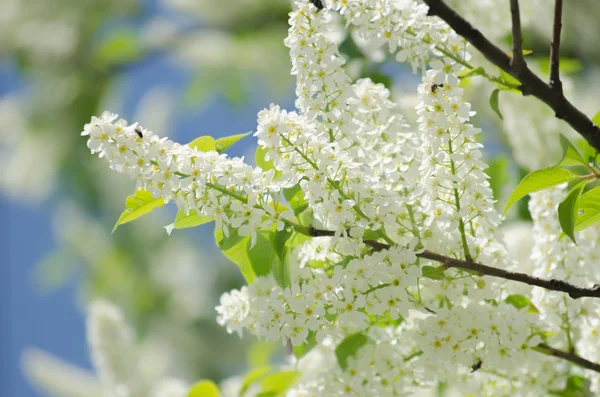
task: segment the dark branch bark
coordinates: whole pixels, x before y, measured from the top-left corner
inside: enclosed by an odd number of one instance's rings
[[[552,279],[548,280],[517,272],[513,272],[485,265],[475,262],[456,259],[428,251],[424,251],[416,256],[442,263],[447,268],[457,268],[476,272],[483,275],[515,281],[533,286],[537,286],[549,290],[567,293],[571,298],[576,299],[586,297],[600,298],[600,287],[584,288],[571,284],[562,280]]]
[[[550,70],[549,85],[562,95],[562,83],[560,79],[559,65],[560,61],[560,46],[562,23],[562,8],[563,0],[555,0],[553,32],[550,53]]]
[[[418,257],[441,263],[448,269],[454,268],[472,271],[482,275],[505,279],[543,288],[549,290],[566,293],[573,299],[577,299],[587,297],[600,298],[600,284],[590,288],[580,287],[561,280],[553,279],[544,279],[522,273],[509,271],[485,265],[472,261],[457,259],[431,252],[426,250],[416,255]],[[364,243],[377,251],[391,248],[390,245],[372,240],[364,240]],[[311,226],[309,229],[309,235],[314,237],[325,236],[334,236],[334,232],[325,230],[316,229]]]
[[[522,42],[523,42],[521,25],[520,16],[519,4],[519,0],[511,0],[510,7],[511,7],[512,27],[512,38],[513,48],[511,62],[511,67],[516,71],[520,72],[525,64],[525,59],[524,61]]]
[[[563,359],[581,367],[600,373],[600,364],[592,362],[584,358],[573,353],[566,352],[551,347],[543,343],[538,345],[535,349],[545,354]]]
[[[557,118],[564,120],[577,132],[582,136],[596,149],[600,151],[600,128],[593,123],[589,118],[566,99],[563,94],[547,84],[532,72],[526,65],[520,70],[515,70],[511,65],[511,58],[503,51],[492,43],[478,30],[441,0],[423,0],[429,7],[429,15],[437,16],[444,20],[458,34],[463,37],[476,48],[491,62],[520,81],[522,85],[521,90],[524,95],[533,95],[553,109]]]

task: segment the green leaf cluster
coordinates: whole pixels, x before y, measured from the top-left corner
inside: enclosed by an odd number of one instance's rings
[[[503,214],[517,201],[529,194],[568,182],[568,191],[558,207],[558,218],[562,233],[561,237],[566,236],[576,243],[575,233],[596,224],[600,219],[600,187],[593,187],[600,175],[598,168],[598,152],[583,139],[574,144],[561,135],[561,143],[563,150],[563,157],[559,163],[554,166],[534,171],[524,177],[509,198]]]

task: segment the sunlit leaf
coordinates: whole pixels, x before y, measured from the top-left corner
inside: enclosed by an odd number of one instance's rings
[[[583,230],[599,222],[600,222],[600,187],[595,187],[582,195],[579,202],[579,209],[577,213],[577,217],[575,223],[575,232]]]
[[[239,397],[243,396],[246,391],[248,390],[251,385],[261,380],[271,371],[272,367],[270,366],[263,366],[254,369],[247,373],[243,378],[241,387],[239,393]]]
[[[348,365],[348,358],[354,356],[360,348],[366,344],[369,339],[365,334],[361,333],[355,333],[345,338],[336,348],[335,353],[339,365],[344,371]]]
[[[113,233],[119,226],[135,220],[144,215],[165,204],[163,197],[154,198],[151,193],[144,189],[140,189],[126,199],[125,210],[120,216],[115,225],[112,231]]]
[[[261,390],[259,395],[267,396],[280,397],[284,397],[288,389],[298,380],[300,373],[293,371],[282,371],[266,376],[261,382]]]
[[[513,306],[518,309],[527,308],[527,313],[534,314],[539,313],[539,311],[535,305],[526,297],[522,295],[517,294],[513,294],[508,296],[505,300],[505,302]]]
[[[246,132],[248,133],[239,134],[231,136],[225,137],[220,138],[215,141],[216,149],[217,152],[221,153],[223,152],[237,142],[247,136],[251,134],[251,132]]]
[[[224,237],[223,231],[215,228],[214,234],[217,244],[225,256],[239,267],[241,272],[248,284],[252,284],[256,276],[249,260],[246,245],[250,238],[249,236],[241,237],[238,235],[236,230],[231,230],[229,237]]]
[[[219,390],[216,384],[209,380],[205,380],[197,383],[192,387],[188,393],[187,397],[220,397],[221,395]]]
[[[181,229],[195,227],[213,221],[215,217],[208,217],[200,215],[194,210],[190,210],[186,216],[184,209],[180,209],[177,213],[175,221],[173,225],[175,229]]]
[[[532,172],[523,178],[523,179],[512,193],[508,200],[503,213],[505,214],[512,204],[527,195],[534,192],[542,190],[576,179],[578,176],[574,173],[566,169],[560,168],[552,167],[534,171]]]
[[[207,152],[216,150],[216,142],[213,137],[209,136],[204,136],[197,138],[188,144],[191,147],[195,148],[199,151],[203,152]]]
[[[579,152],[567,138],[560,133],[560,141],[563,151],[563,157],[561,161],[556,166],[573,166],[586,165],[587,163]]]

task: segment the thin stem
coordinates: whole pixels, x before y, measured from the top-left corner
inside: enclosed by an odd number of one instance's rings
[[[563,0],[555,0],[553,31],[550,52],[550,71],[549,86],[562,94],[562,83],[560,79],[560,45],[562,25],[562,16]]]
[[[465,258],[468,261],[472,261],[472,257],[470,253],[466,236],[464,219],[460,216],[459,223],[459,230],[461,235],[461,239],[463,247]],[[460,204],[460,200],[457,188],[453,187],[454,199],[455,201],[456,211],[459,215],[461,208]],[[456,170],[454,161],[450,155],[450,165],[452,175],[456,176]],[[448,143],[449,147],[449,154],[452,155],[452,142],[450,139]]]
[[[512,25],[512,37],[513,49],[511,61],[511,66],[516,70],[520,70],[525,64],[523,53],[522,42],[523,41],[522,34],[520,16],[519,4],[519,0],[511,0],[510,5],[511,9]]]
[[[574,353],[569,352],[565,352],[551,347],[545,344],[541,343],[533,349],[544,354],[551,356],[557,357],[563,359],[581,367],[587,369],[600,373],[600,364],[590,361]]]

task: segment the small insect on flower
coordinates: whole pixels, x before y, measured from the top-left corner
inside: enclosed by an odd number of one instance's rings
[[[309,0],[309,2],[313,4],[318,10],[322,10],[324,7],[322,1],[323,0]]]
[[[482,367],[483,363],[483,361],[482,360],[478,360],[475,364],[472,365],[471,370],[472,368],[472,373],[478,370]]]
[[[143,138],[143,136],[142,129],[138,126],[137,125],[134,129],[134,130],[139,137],[139,138]]]
[[[444,84],[443,83],[439,84],[434,83],[431,87],[431,91],[432,93],[436,93],[437,89],[440,88],[444,87]]]

